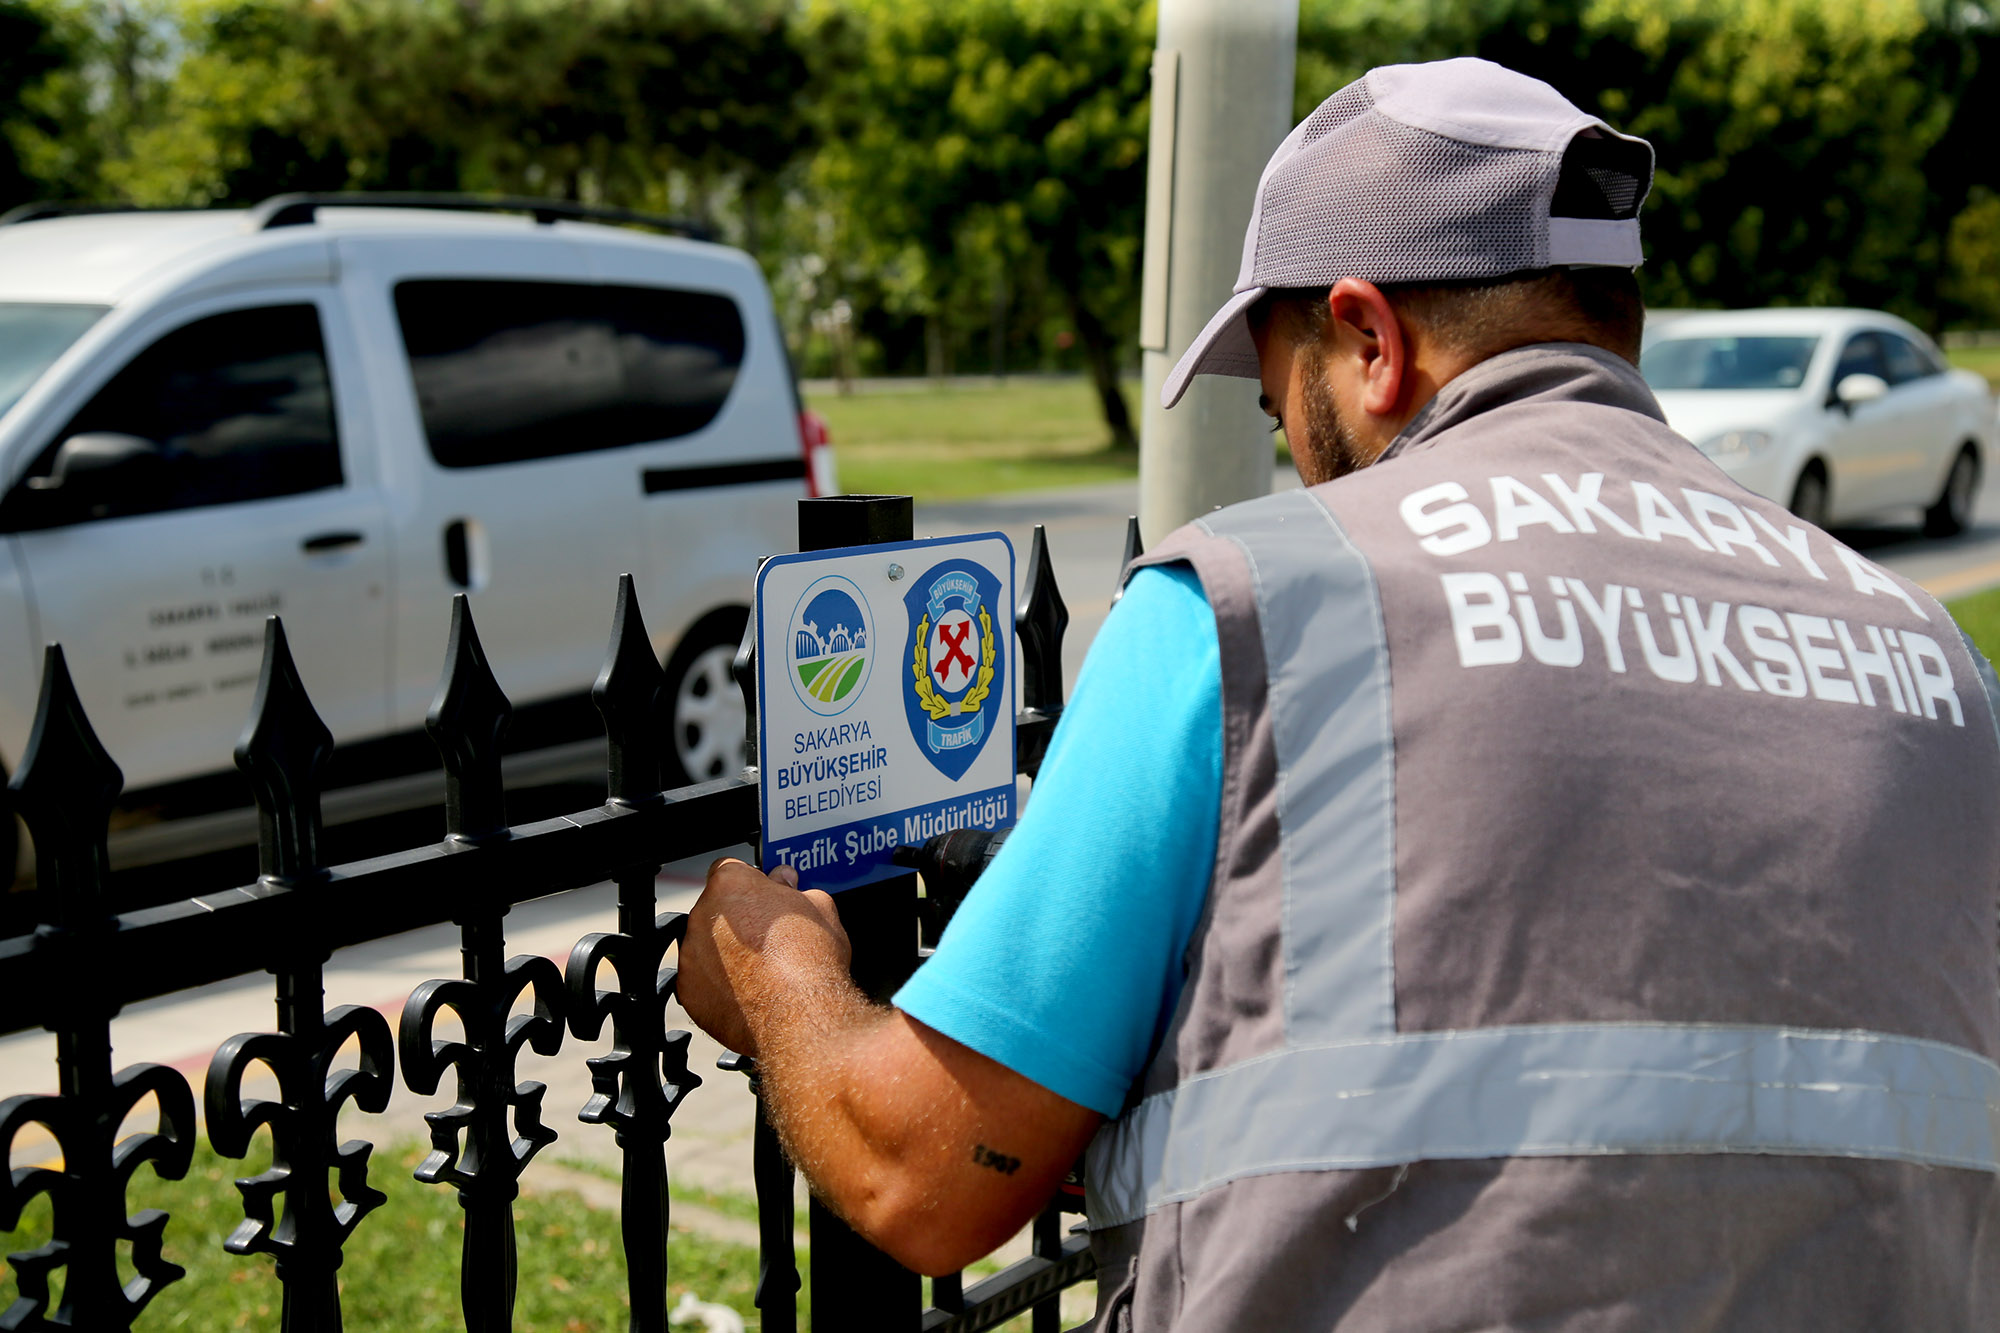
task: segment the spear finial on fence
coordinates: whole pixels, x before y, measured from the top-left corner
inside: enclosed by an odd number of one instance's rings
[[[280,617],[272,616],[266,622],[265,649],[250,720],[235,749],[236,764],[248,776],[259,811],[261,875],[270,882],[291,884],[314,878],[321,872],[321,780],[334,748],[332,735],[312,705],[294,663]]]
[[[150,1162],[160,1179],[181,1180],[190,1165],[195,1126],[191,1089],[180,1072],[144,1063],[113,1074],[110,1021],[117,1008],[96,951],[112,927],[106,886],[108,821],[124,779],[87,720],[59,645],[47,647],[39,704],[21,766],[9,786],[12,804],[29,826],[36,852],[42,933],[36,947],[52,951],[54,985],[42,1000],[41,1019],[56,1035],[60,1095],[11,1097],[0,1103],[0,1158],[16,1157],[17,1141],[34,1124],[53,1140],[61,1165],[0,1169],[0,1230],[14,1230],[28,1201],[45,1194],[53,1204],[53,1235],[48,1245],[10,1256],[19,1297],[0,1319],[8,1328],[69,1328],[115,1331],[128,1329],[154,1296],[185,1273],[161,1254],[167,1214],[149,1208],[127,1215],[126,1189],[140,1163]],[[158,1107],[155,1130],[119,1139],[125,1118],[149,1099]],[[50,1278],[61,1269],[61,1297],[54,1296]],[[133,1275],[128,1281],[119,1269],[123,1250]]]
[[[47,646],[39,704],[21,766],[9,785],[14,806],[28,826],[36,853],[41,918],[50,924],[79,928],[105,914],[104,880],[109,868],[106,847],[109,818],[123,785],[123,774],[101,743],[82,708],[60,644]]]
[[[454,595],[445,673],[426,718],[425,728],[440,751],[446,774],[447,829],[451,836],[471,842],[507,829],[500,746],[513,708],[494,677],[477,634],[466,594]]]
[[[1124,553],[1120,564],[1117,582],[1111,601],[1114,605],[1123,597],[1127,577],[1133,564],[1144,552],[1139,523],[1136,516],[1128,516]]]
[[[285,1290],[282,1323],[288,1333],[337,1333],[341,1323],[337,1276],[344,1243],[358,1222],[385,1198],[366,1181],[370,1144],[337,1141],[339,1115],[346,1102],[379,1113],[390,1098],[394,1050],[387,1022],[373,1009],[352,1005],[325,1012],[322,973],[328,947],[315,934],[303,931],[287,945],[276,972],[279,1033],[241,1034],[222,1045],[212,1057],[204,1095],[209,1132],[219,1154],[237,1159],[248,1154],[256,1128],[271,1127],[272,1168],[239,1181],[246,1219],[224,1244],[232,1254],[273,1254]],[[279,616],[266,621],[265,650],[250,720],[235,750],[236,765],[248,776],[259,811],[261,875],[268,883],[296,887],[325,877],[321,848],[321,783],[335,744],[300,678]],[[278,1075],[276,1100],[244,1095],[244,1076],[259,1062]],[[350,1037],[359,1043],[358,1068],[334,1071],[335,1055]],[[337,1178],[340,1203],[331,1202],[328,1174]]]
[[[1062,641],[1070,617],[1056,582],[1048,551],[1044,525],[1035,525],[1025,585],[1027,591],[1017,610],[1016,625],[1023,649],[1022,684],[1022,707],[1028,710],[1050,712],[1060,710],[1064,700]]]
[[[661,790],[661,725],[658,710],[665,677],[645,629],[631,574],[621,574],[607,659],[592,688],[592,700],[605,721],[609,750],[609,797],[616,802],[633,803],[653,797]]]

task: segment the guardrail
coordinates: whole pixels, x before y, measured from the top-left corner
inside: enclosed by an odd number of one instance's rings
[[[126,1185],[142,1164],[169,1182],[185,1176],[198,1132],[193,1088],[179,1071],[151,1063],[113,1069],[113,1022],[124,1005],[264,969],[275,974],[278,1030],[235,1036],[213,1053],[203,1091],[203,1125],[218,1154],[243,1159],[258,1128],[271,1129],[272,1168],[240,1183],[246,1221],[224,1244],[233,1255],[270,1257],[282,1284],[285,1333],[329,1333],[342,1327],[337,1277],[345,1242],[384,1200],[366,1181],[372,1144],[337,1140],[342,1107],[382,1112],[397,1081],[426,1096],[455,1072],[456,1104],[428,1115],[434,1145],[415,1177],[456,1191],[464,1210],[461,1286],[465,1328],[480,1333],[509,1329],[516,1291],[513,1204],[524,1167],[556,1134],[542,1122],[544,1087],[516,1081],[515,1062],[524,1045],[545,1056],[611,1028],[613,1053],[589,1061],[594,1095],[575,1114],[614,1132],[623,1155],[622,1226],[634,1333],[666,1331],[667,1164],[664,1149],[675,1110],[703,1081],[687,1065],[689,1034],[665,1026],[685,917],[656,909],[656,876],[663,864],[757,839],[754,774],[661,791],[661,674],[629,575],[619,581],[608,656],[592,690],[607,738],[608,801],[532,825],[509,825],[499,751],[512,707],[488,667],[465,596],[454,598],[443,681],[425,724],[442,757],[447,836],[435,843],[336,867],[321,862],[320,781],[334,744],[301,683],[279,618],[270,619],[251,720],[235,751],[259,808],[259,880],[119,914],[107,897],[106,829],[123,777],[92,731],[58,645],[47,647],[37,719],[9,796],[33,835],[38,873],[35,931],[0,941],[0,1035],[43,1026],[57,1035],[59,1091],[0,1102],[0,1148],[39,1123],[61,1150],[61,1165],[0,1173],[0,1230],[13,1230],[35,1196],[53,1201],[54,1237],[36,1250],[9,1255],[20,1294],[0,1328],[128,1330],[181,1270],[161,1256],[167,1213],[127,1214]],[[1036,1333],[1056,1329],[1058,1293],[1094,1272],[1087,1243],[1064,1232],[1062,1194],[1034,1222],[1032,1256],[968,1289],[957,1276],[933,1279],[928,1308],[918,1280],[814,1205],[811,1218],[813,1306],[832,1327],[975,1331],[1032,1309]],[[396,1033],[373,1008],[326,1005],[321,972],[334,949],[449,921],[461,931],[463,975],[422,983],[406,1001]],[[1017,619],[1022,664],[1017,769],[1033,776],[1062,707],[1061,645],[1068,616],[1037,527]],[[909,875],[839,896],[863,989],[880,996],[911,971],[944,922]],[[797,1327],[792,1170],[760,1112],[753,1148],[761,1243],[756,1303],[767,1331]],[[579,939],[561,969],[546,957],[507,957],[504,919],[513,904],[610,879],[617,884],[618,930]],[[801,539],[807,549],[909,537],[909,502],[843,497],[801,503]],[[158,1108],[154,1131],[117,1140],[122,1120],[148,1099]],[[277,1076],[275,1100],[246,1095],[244,1077],[260,1063]],[[754,710],[748,631],[736,671]],[[448,1009],[463,1029],[458,1040],[438,1040],[437,1022]],[[757,1081],[753,1061],[729,1055],[721,1065]],[[335,1067],[350,1038],[359,1057]],[[508,1016],[523,995],[534,1012]],[[121,1246],[135,1277],[120,1277]]]

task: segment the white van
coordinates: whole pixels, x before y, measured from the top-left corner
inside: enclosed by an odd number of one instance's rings
[[[436,759],[420,729],[442,669],[451,594],[466,591],[494,673],[515,704],[510,781],[555,781],[602,771],[601,729],[586,695],[605,652],[617,574],[632,572],[673,698],[670,785],[725,774],[740,765],[743,706],[729,673],[758,556],[793,549],[797,498],[834,489],[824,430],[801,406],[764,278],[745,253],[714,244],[573,219],[635,216],[517,200],[530,216],[477,212],[488,204],[454,197],[286,196],[248,210],[67,214],[35,205],[0,218],[0,769],[19,762],[35,709],[43,645],[60,642],[93,725],[125,774],[127,809],[145,814],[115,821],[113,865],[135,865],[256,838],[231,756],[254,695],[266,616],[281,613],[305,686],[339,744],[325,807],[329,823],[439,801]],[[0,882],[16,863],[14,820],[0,817]]]

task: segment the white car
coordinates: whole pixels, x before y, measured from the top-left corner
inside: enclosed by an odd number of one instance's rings
[[[113,865],[139,864],[256,837],[230,754],[251,707],[267,616],[281,612],[305,686],[340,745],[325,806],[329,822],[439,801],[436,758],[420,730],[442,669],[452,594],[465,591],[495,675],[514,703],[512,780],[557,781],[602,771],[601,727],[587,696],[605,650],[618,574],[631,571],[671,690],[674,782],[719,776],[740,766],[744,710],[728,669],[744,624],[757,557],[794,548],[797,498],[834,485],[823,428],[801,407],[765,280],[749,256],[721,245],[569,219],[592,211],[554,203],[529,216],[468,212],[468,200],[290,196],[247,210],[66,215],[32,206],[0,221],[0,769],[19,762],[35,708],[43,645],[60,641],[91,721],[125,774],[127,807],[146,813],[113,837]],[[15,870],[16,821],[0,814],[0,884]]]
[[[1929,535],[1952,536],[1971,524],[1984,462],[1995,442],[1995,406],[1986,381],[1971,372],[1952,369],[1925,334],[1891,314],[1857,309],[1799,308],[1677,314],[1648,337],[1641,366],[1671,424],[1746,488],[1787,505],[1794,513],[1818,526],[1920,509]]]

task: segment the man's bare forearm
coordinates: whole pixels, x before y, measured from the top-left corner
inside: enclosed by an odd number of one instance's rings
[[[760,1078],[767,1113],[793,1163],[804,1172],[817,1197],[879,1245],[889,1238],[895,1216],[912,1209],[928,1214],[935,1205],[934,1192],[910,1158],[911,1139],[929,1117],[924,1105],[908,1106],[894,1065],[898,1017],[893,1009],[870,1002],[846,976],[793,977],[792,984],[776,989],[749,1019],[759,1047]]]
[[[769,1053],[760,1064],[768,1112],[793,1162],[803,1170],[817,1195],[872,1242],[919,1272],[951,1271],[999,1246],[1047,1199],[1089,1135],[1050,1125],[994,1083],[1019,1077],[890,1008],[872,1004],[848,983],[837,992],[822,982],[811,989],[817,1015],[773,1012],[758,1037]],[[1030,1099],[1057,1100],[1029,1083]],[[1073,1107],[1094,1128],[1096,1116]]]
[[[682,955],[680,994],[692,1017],[720,1041],[757,1057],[766,1111],[789,1154],[820,1198],[878,1246],[920,1272],[948,1272],[991,1250],[1027,1220],[1048,1197],[1101,1118],[894,1009],[869,1002],[848,977],[848,948],[830,899],[763,876],[738,861],[711,867],[708,887],[692,915]]]

